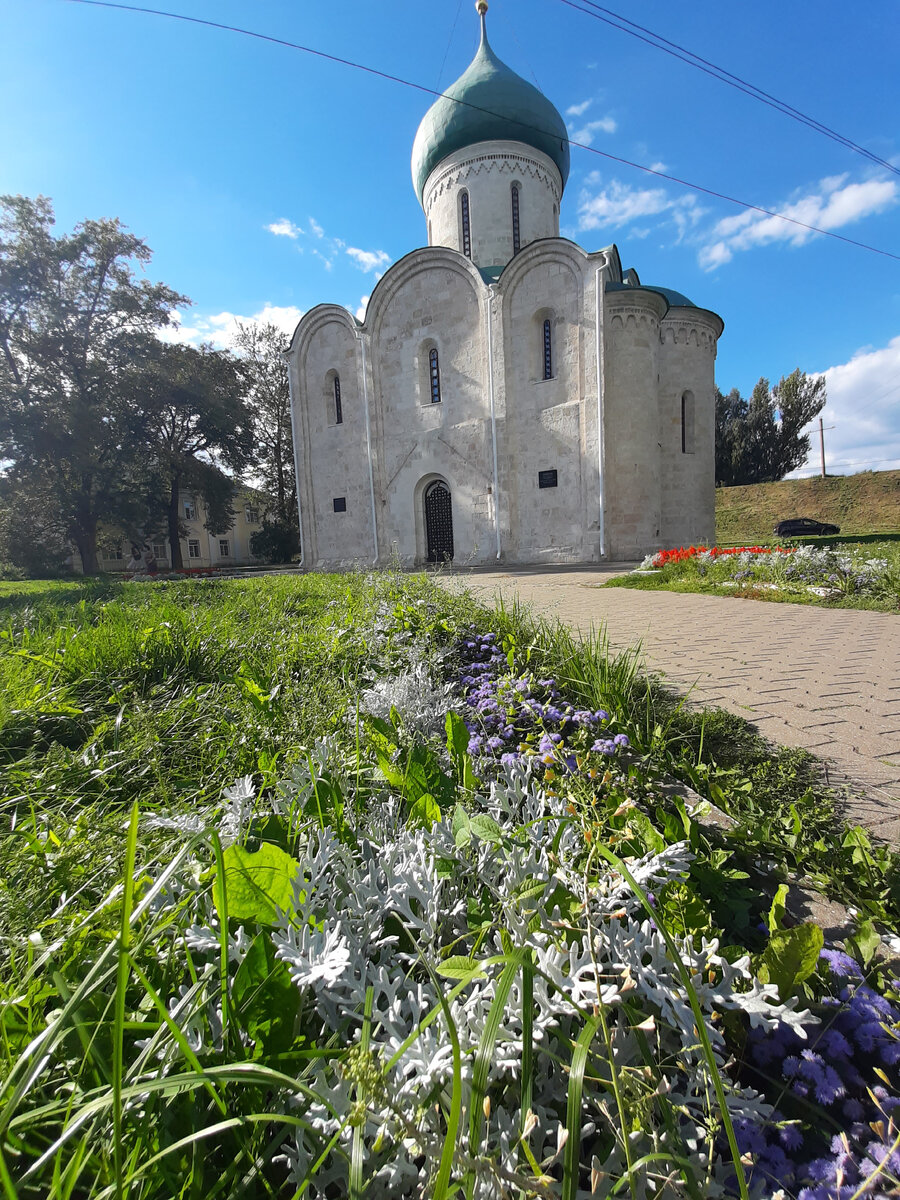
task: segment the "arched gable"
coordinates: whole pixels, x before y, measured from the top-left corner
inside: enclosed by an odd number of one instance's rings
[[[469,284],[473,298],[478,305],[486,291],[484,282],[478,270],[472,262],[457,252],[446,247],[422,247],[411,252],[390,267],[375,286],[369,300],[362,328],[375,342],[379,339],[385,314],[397,294],[419,275],[437,268],[451,271]]]

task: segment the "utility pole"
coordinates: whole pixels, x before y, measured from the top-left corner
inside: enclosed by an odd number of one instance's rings
[[[826,476],[825,460],[824,437],[824,432],[825,428],[823,424],[823,419],[820,415],[819,420],[820,446],[821,464],[821,476],[824,480]],[[827,429],[832,430],[836,426],[831,426]]]

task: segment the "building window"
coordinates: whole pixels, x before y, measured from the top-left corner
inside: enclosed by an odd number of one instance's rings
[[[196,507],[193,499],[184,499],[183,504],[184,520],[196,520]]]
[[[681,396],[681,429],[682,453],[691,454],[695,452],[695,424],[694,395],[690,390],[686,390]]]
[[[542,364],[543,368],[542,379],[547,380],[553,378],[552,367],[552,328],[550,319],[544,319],[542,329]]]
[[[556,469],[539,471],[538,476],[539,489],[550,488],[556,488],[558,485],[558,473]]]
[[[333,499],[333,511],[336,513],[341,513],[346,512],[346,497],[337,497]]]
[[[431,403],[441,403],[440,377],[438,351],[436,348],[432,348],[429,353],[429,375],[430,397]]]
[[[341,424],[343,420],[342,413],[341,388],[339,375],[335,373],[333,381],[334,413],[334,420],[335,424]]]
[[[167,557],[165,543],[152,543],[152,550],[154,559],[159,560],[165,560]]]
[[[467,191],[462,191],[460,199],[462,233],[462,246],[464,255],[471,259],[472,255],[471,248],[470,213],[469,206],[469,197]]]
[[[198,559],[201,557],[200,548],[200,543],[198,539],[188,539],[188,548],[189,558],[194,559]]]
[[[513,243],[513,254],[518,253],[521,247],[520,232],[520,217],[519,204],[520,200],[519,191],[520,193],[519,185],[514,183],[511,188],[512,223]]]
[[[110,549],[104,550],[103,555],[104,559],[108,561],[118,561],[123,559],[123,554],[121,546]]]
[[[259,510],[247,504],[245,507],[245,519],[247,524],[252,524],[254,525],[259,523]]]
[[[226,558],[230,557],[230,543],[228,539],[219,539],[219,550],[220,558]]]

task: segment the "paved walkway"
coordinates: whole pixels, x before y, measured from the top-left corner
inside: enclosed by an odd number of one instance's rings
[[[769,741],[808,749],[824,760],[831,782],[851,785],[847,817],[886,840],[900,846],[900,615],[685,594],[598,587],[623,569],[621,563],[614,568],[514,568],[496,572],[472,571],[453,576],[485,600],[501,595],[507,604],[517,597],[545,617],[557,618],[584,632],[605,623],[611,646],[622,649],[640,643],[645,667],[699,703],[725,708],[753,722]]]

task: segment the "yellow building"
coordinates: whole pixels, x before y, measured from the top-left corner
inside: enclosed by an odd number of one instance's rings
[[[183,491],[180,498],[180,518],[186,532],[180,541],[184,569],[205,570],[250,565],[259,562],[250,551],[250,537],[262,527],[262,497],[251,489],[244,489],[235,497],[232,525],[226,532],[212,533],[206,527],[207,510],[202,498]],[[130,571],[135,569],[131,543],[124,540],[115,545],[99,547],[100,566],[105,571]],[[158,571],[170,570],[172,561],[169,539],[161,533],[146,539],[143,549],[144,560],[152,556]],[[142,561],[140,571],[147,569]]]

